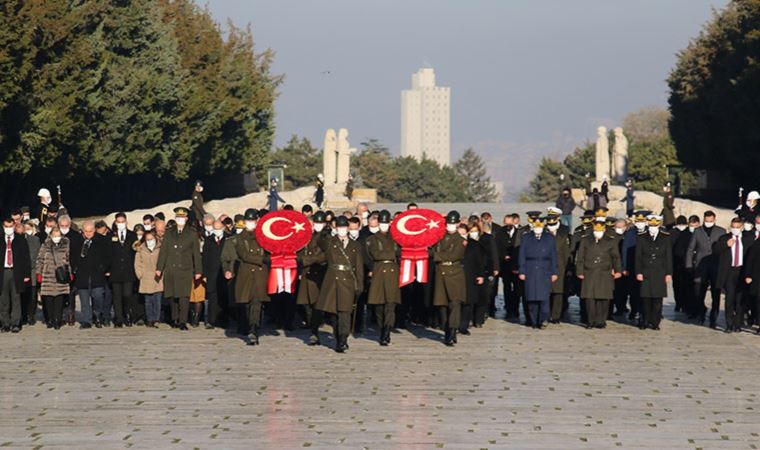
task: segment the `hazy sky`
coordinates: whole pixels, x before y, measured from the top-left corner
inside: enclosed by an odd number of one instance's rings
[[[320,147],[326,128],[348,128],[351,142],[356,146],[367,137],[377,138],[397,154],[400,146],[400,90],[410,87],[410,75],[423,65],[435,68],[438,84],[452,87],[452,151],[454,159],[470,145],[488,160],[493,180],[507,182],[508,199],[525,186],[542,155],[560,157],[594,137],[597,125],[617,126],[627,113],[649,105],[666,105],[667,87],[664,81],[675,62],[676,53],[695,37],[714,9],[724,7],[729,0],[378,0],[372,2],[357,0],[212,0],[207,3],[220,23],[230,18],[238,25],[251,24],[257,49],[271,47],[277,54],[272,72],[286,75],[277,104],[277,145],[281,145],[293,134],[304,136]]]

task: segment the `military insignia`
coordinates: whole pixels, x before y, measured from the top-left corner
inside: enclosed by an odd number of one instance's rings
[[[112,242],[118,242],[118,237],[114,236],[112,238]]]

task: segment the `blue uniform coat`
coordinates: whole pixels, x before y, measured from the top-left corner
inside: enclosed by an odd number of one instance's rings
[[[552,290],[551,275],[558,275],[558,265],[555,238],[550,233],[545,233],[538,239],[534,233],[530,232],[523,235],[519,253],[519,273],[525,276],[524,296],[526,301],[548,301]]]

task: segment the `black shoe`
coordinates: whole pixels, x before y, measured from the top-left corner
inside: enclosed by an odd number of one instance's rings
[[[339,336],[337,340],[336,341],[336,352],[340,353],[344,353],[348,348],[347,340],[347,336]]]
[[[88,329],[92,328],[92,325],[89,323],[81,323],[80,325],[80,329]]]
[[[308,344],[310,346],[316,346],[320,345],[320,340],[318,335],[316,334],[312,334],[309,339]]]
[[[0,332],[5,333],[11,332],[10,331],[10,327],[6,326],[2,326],[4,327],[0,328]]]
[[[709,328],[714,329],[718,328],[717,327],[717,324],[714,322],[710,322],[709,327]],[[704,323],[704,318],[700,323],[700,324]]]
[[[21,328],[17,325],[15,325],[10,329],[11,333],[19,333],[21,330]]]
[[[145,326],[146,324],[146,323],[143,319],[139,319],[136,323],[137,326]]]
[[[133,325],[134,324],[130,321],[126,321],[125,323],[126,327],[132,327]]]
[[[103,327],[103,325],[100,321],[96,321],[94,324],[95,328],[98,328],[99,329]]]
[[[123,324],[122,323],[114,322],[114,328],[122,328],[123,326]]]
[[[253,333],[252,333],[248,335],[248,339],[246,344],[250,346],[255,346],[259,345],[259,340],[257,335]]]
[[[445,331],[444,342],[445,345],[450,347],[455,345],[454,344],[452,334],[453,334],[451,329],[446,327]]]
[[[186,324],[182,323],[177,326],[178,329],[182,331],[188,331],[188,328]]]
[[[205,323],[204,327],[208,330],[212,330],[215,329],[214,325],[213,325],[210,323]]]
[[[471,331],[470,333],[469,329],[460,329],[459,332],[460,333],[463,335],[471,335]]]

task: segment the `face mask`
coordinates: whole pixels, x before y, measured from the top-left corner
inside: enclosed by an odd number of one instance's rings
[[[14,234],[15,228],[13,227],[4,227],[4,232],[6,236],[10,236]]]
[[[70,230],[70,228],[65,227],[61,227],[60,230],[63,235],[67,235]]]
[[[221,229],[217,230],[215,230],[217,229],[213,230],[213,235],[214,233],[215,237],[220,238],[223,236],[224,232],[225,231]]]
[[[183,227],[186,225],[187,219],[185,218],[176,218],[176,222],[178,226]]]
[[[236,228],[235,233],[237,234],[241,234],[243,230],[242,228]]]
[[[644,222],[637,222],[636,221],[635,226],[637,229],[637,230],[642,231],[646,228],[646,223]]]
[[[249,221],[245,221],[245,226],[246,230],[251,231],[255,230],[256,226],[256,222],[251,220],[247,220]]]
[[[332,228],[331,231],[331,236],[337,236],[337,234],[338,234],[336,229],[334,228]]]
[[[22,217],[22,221],[28,221],[30,220],[30,216],[28,215],[23,215]]]
[[[348,234],[348,229],[345,227],[341,227],[337,228],[337,235],[340,237],[346,237]]]
[[[446,230],[448,233],[452,233],[456,232],[457,228],[457,225],[455,224],[447,224],[446,226]]]
[[[52,237],[51,239],[54,244],[59,244],[62,238],[60,236],[58,237]]]
[[[648,230],[650,235],[653,236],[653,237],[657,235],[659,231],[659,228],[657,227],[649,227],[649,229]]]
[[[354,239],[358,238],[359,234],[359,230],[355,229],[350,229],[349,232],[350,237]]]
[[[469,235],[470,238],[474,240],[478,240],[479,238],[479,233],[477,232],[470,232]]]
[[[156,241],[152,239],[153,240],[147,240],[146,243],[148,249],[152,250],[154,249],[156,245]]]
[[[604,233],[603,231],[594,231],[593,234],[596,239],[601,239],[603,237]]]
[[[687,227],[687,225],[676,225],[676,228],[680,231],[684,231]]]
[[[33,235],[33,230],[31,229],[26,229],[25,231],[26,235],[30,236]]]
[[[738,236],[741,234],[742,230],[741,228],[731,228],[731,234],[734,236]]]
[[[204,188],[201,186],[202,187],[198,187],[198,192],[203,192]]]
[[[623,235],[625,231],[625,229],[624,228],[620,228],[616,227],[615,229],[615,233],[618,235]]]
[[[369,229],[369,231],[373,234],[377,233],[379,230],[380,229],[379,226],[370,226]]]
[[[138,233],[140,232],[136,233],[138,241],[139,240],[141,240],[144,234],[145,233]]]
[[[212,232],[213,230],[213,226],[211,225],[205,225],[204,228],[205,231],[208,232]]]
[[[760,223],[756,223],[758,224],[755,224],[755,229],[758,231],[760,231]]]
[[[120,223],[116,223],[117,229],[120,231],[124,231],[126,228],[126,223],[124,222],[118,222]]]
[[[714,226],[714,222],[704,222],[704,227],[707,228],[712,228]]]
[[[556,232],[558,230],[559,226],[559,224],[554,224],[556,225],[548,225],[547,228],[552,232]]]
[[[698,227],[696,226],[689,226],[689,231],[693,233]]]
[[[544,230],[544,228],[542,227],[537,227],[533,228],[533,231],[536,236],[541,236]]]
[[[380,224],[379,225],[379,230],[382,232],[388,232],[389,228],[390,228],[390,224],[386,223],[382,223]]]
[[[51,230],[52,232],[52,227],[47,226],[44,228],[45,234],[50,234]]]
[[[144,227],[145,231],[151,231],[153,228],[153,226],[149,224],[144,224]]]
[[[369,212],[368,211],[364,211],[363,213],[362,211],[361,217],[364,219],[368,218],[369,214]]]
[[[323,223],[315,223],[313,226],[313,230],[317,233],[319,233],[323,231],[325,224]]]
[[[753,230],[754,228],[754,224],[750,223],[745,223],[744,226],[744,230],[749,231]]]

